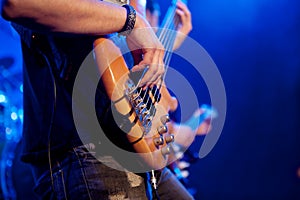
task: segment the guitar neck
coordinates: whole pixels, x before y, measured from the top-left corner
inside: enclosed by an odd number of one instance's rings
[[[157,35],[164,47],[165,47],[166,51],[172,51],[174,43],[176,36],[175,29],[176,31],[176,26],[175,22],[176,20],[177,22],[175,13],[176,11],[176,4],[172,4],[168,9],[168,10],[165,16],[160,29],[158,31]]]
[[[179,0],[172,0],[171,6],[169,7],[165,16],[162,22],[161,27],[163,29],[167,29],[176,30],[176,28],[180,19],[179,18],[176,14],[177,3]],[[185,4],[187,4],[187,0],[180,0],[182,2]]]
[[[157,35],[161,42],[165,48],[167,52],[172,52],[176,36],[177,35],[176,30],[180,22],[180,18],[177,14],[176,16],[177,3],[179,0],[173,0],[171,5],[168,9],[166,14],[162,22],[161,27],[158,32]],[[186,4],[187,4],[187,0],[180,0],[182,2]]]

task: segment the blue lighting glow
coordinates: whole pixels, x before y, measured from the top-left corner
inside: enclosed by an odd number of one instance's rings
[[[23,123],[23,109],[19,109],[18,112],[18,116],[22,123]]]
[[[12,160],[8,160],[7,159],[6,164],[8,167],[12,167],[12,163],[13,165]]]
[[[16,120],[18,119],[18,116],[16,112],[12,112],[11,115],[11,119],[15,121]]]
[[[6,96],[2,94],[0,94],[0,103],[5,103],[6,101]]]

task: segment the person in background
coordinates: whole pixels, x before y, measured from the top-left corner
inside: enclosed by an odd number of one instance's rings
[[[176,7],[177,5],[176,13],[178,17],[179,15],[180,21],[176,28],[177,34],[174,43],[173,50],[177,49],[181,46],[185,39],[192,30],[192,17],[191,13],[186,4],[185,4],[181,1],[177,1]],[[160,17],[161,16],[159,4],[154,0],[148,0],[146,3],[146,18],[151,26],[155,29],[155,33],[159,27]]]

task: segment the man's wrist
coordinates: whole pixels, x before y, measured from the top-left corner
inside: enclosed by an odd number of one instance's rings
[[[119,34],[120,35],[127,36],[131,33],[134,28],[136,21],[136,13],[135,9],[130,5],[126,4],[122,6],[122,7],[126,8],[127,12],[127,17],[124,25],[122,29],[118,32]]]

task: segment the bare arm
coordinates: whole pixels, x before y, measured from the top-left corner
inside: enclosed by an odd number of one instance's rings
[[[185,122],[181,124],[176,123],[172,122],[168,124],[169,132],[174,134],[175,136],[175,142],[185,148],[188,148],[194,140],[197,135],[204,135],[208,133],[211,129],[211,122],[212,118],[216,117],[216,112],[212,110],[205,110],[208,109],[203,107],[196,109],[193,115]],[[205,114],[205,120],[200,123],[200,115],[203,115],[201,114]],[[188,123],[192,121],[192,124]]]
[[[95,0],[50,0],[46,1],[36,0],[4,0],[2,13],[3,17],[9,20],[17,22],[36,30],[60,32],[65,32],[83,34],[100,35],[115,32],[121,30],[124,25],[126,18],[126,11],[124,8],[108,3]]]
[[[109,3],[104,2],[97,0],[50,0],[46,1],[42,0],[2,0],[1,5],[1,13],[4,18],[21,24],[35,30],[57,32],[94,35],[102,35],[120,31],[126,22],[127,12],[125,8]],[[143,79],[142,83],[147,86],[152,85],[158,82],[164,71],[163,64],[163,57],[164,51],[161,44],[144,17],[139,14],[137,14],[135,26],[133,31],[127,38],[130,42],[132,47],[142,50],[143,60],[133,69],[140,70],[149,64],[150,68]]]

